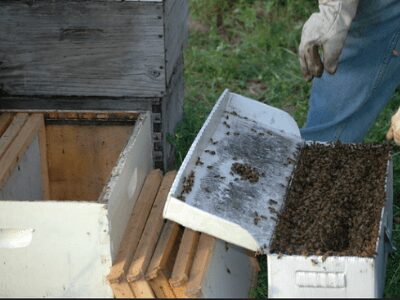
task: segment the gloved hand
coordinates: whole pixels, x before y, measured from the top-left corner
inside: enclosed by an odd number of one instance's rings
[[[336,71],[338,60],[346,39],[348,31],[355,16],[359,0],[319,0],[319,12],[312,14],[303,27],[301,41],[299,48],[299,57],[302,72],[306,80],[310,80],[314,77],[320,77],[324,69],[332,74]],[[322,47],[323,53],[323,62],[319,53],[319,47]]]
[[[400,145],[400,107],[399,110],[392,116],[391,121],[391,125],[386,135],[386,139],[390,141],[390,140],[394,140],[397,145]]]

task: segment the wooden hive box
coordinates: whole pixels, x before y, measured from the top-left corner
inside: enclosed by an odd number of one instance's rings
[[[88,112],[82,113],[70,112],[0,113],[0,256],[2,260],[0,267],[0,297],[113,297],[112,290],[106,279],[118,250],[132,211],[147,175],[153,168],[152,156],[148,154],[152,149],[151,118],[150,113],[124,112]]]
[[[182,50],[187,38],[188,0],[178,0],[83,1],[75,0],[70,1],[56,0],[27,1],[6,0],[0,2],[0,109],[123,110],[152,112],[153,142],[153,153],[156,167],[166,167],[173,162],[173,150],[166,140],[168,133],[172,133],[176,124],[181,119],[183,100],[183,59]]]

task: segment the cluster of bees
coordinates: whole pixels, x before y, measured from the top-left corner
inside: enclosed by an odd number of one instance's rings
[[[195,173],[194,171],[190,171],[192,172],[186,177],[184,177],[183,182],[183,188],[181,193],[179,197],[181,200],[185,200],[185,194],[189,194],[192,190],[192,188],[194,183],[195,177]]]
[[[255,183],[259,181],[260,176],[265,176],[265,174],[264,173],[260,173],[257,169],[253,167],[248,164],[245,164],[236,162],[232,164],[231,168],[231,172],[238,174],[241,178],[243,180],[247,180],[252,183]]]

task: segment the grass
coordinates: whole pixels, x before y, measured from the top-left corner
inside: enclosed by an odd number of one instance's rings
[[[169,137],[170,142],[174,144],[177,150],[177,168],[179,167],[195,137],[216,101],[225,88],[282,109],[290,113],[301,127],[305,123],[311,84],[304,81],[300,72],[297,54],[302,24],[317,7],[313,1],[301,0],[297,1],[281,0],[190,0],[190,26],[189,45],[185,52],[185,112],[183,121],[179,124],[175,134]],[[400,105],[400,93],[398,92],[380,116],[366,138],[366,142],[383,142],[391,115]],[[400,297],[400,253],[390,255],[387,274],[385,297]],[[400,217],[399,203],[400,189],[400,155],[395,155],[394,160],[394,216]],[[262,298],[267,296],[266,258],[260,257],[261,270],[256,288],[251,291],[252,296]],[[400,245],[400,224],[395,224],[393,233],[395,244]]]

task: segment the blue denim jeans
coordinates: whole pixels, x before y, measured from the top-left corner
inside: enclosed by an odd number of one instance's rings
[[[328,141],[339,140],[343,142],[362,142],[365,136],[377,117],[394,93],[400,82],[400,0],[360,0],[359,6],[346,40],[345,45],[340,57],[337,72],[333,75],[324,72],[321,78],[315,78],[313,82],[306,125],[301,131],[302,137],[307,140]]]

